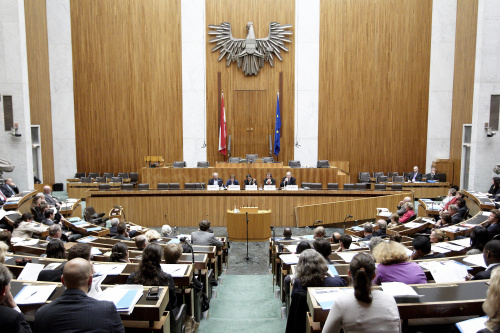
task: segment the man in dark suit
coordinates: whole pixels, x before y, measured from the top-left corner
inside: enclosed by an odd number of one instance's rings
[[[110,233],[110,237],[113,237],[117,235],[117,227],[120,222],[118,218],[112,218],[110,221],[110,229],[109,227]]]
[[[223,185],[223,181],[222,179],[218,177],[218,173],[216,172],[212,174],[212,180],[211,178],[208,182],[208,185],[219,185],[219,187],[222,187]]]
[[[60,203],[53,197],[51,193],[52,193],[50,186],[44,186],[43,188],[43,192],[45,200],[45,202],[49,204],[50,206],[54,206],[58,208],[60,207]]]
[[[435,167],[431,167],[431,172],[427,174],[426,175],[426,179],[427,181],[432,180],[439,180],[439,177],[437,176],[436,169]]]
[[[122,223],[119,223],[116,229],[117,229],[117,235],[113,237],[112,238],[112,239],[127,240],[131,240],[128,233],[127,232],[127,227],[125,223],[124,222],[120,222]]]
[[[114,304],[108,301],[99,301],[87,296],[87,293],[92,284],[92,271],[91,264],[87,261],[81,258],[77,258],[67,262],[63,271],[62,283],[66,288],[62,295],[49,304],[44,305],[36,312],[35,321],[35,331],[40,333],[47,332],[55,333],[58,332],[71,332],[75,331],[88,332],[125,332],[121,319]]]
[[[248,175],[247,173],[246,178],[244,182],[244,185],[257,185],[257,180],[253,178],[252,177],[249,173]]]
[[[466,202],[464,198],[460,198],[458,199],[457,200],[458,214],[461,218],[466,219],[467,219],[468,210],[469,210],[466,204]]]
[[[373,236],[376,236],[384,238],[390,236],[386,233],[387,223],[385,220],[381,219],[377,221],[377,224],[379,228],[380,229],[373,232]]]
[[[12,275],[8,269],[0,263],[0,314],[1,332],[13,332],[17,333],[26,332],[32,333],[31,329],[24,316],[15,302],[10,290],[10,282],[12,278]]]
[[[459,223],[463,221],[463,219],[458,212],[459,209],[457,205],[451,205],[448,207],[448,211],[451,217],[451,224],[453,225]]]
[[[68,261],[77,258],[81,258],[85,260],[90,261],[91,255],[91,246],[86,243],[77,243],[68,250]],[[63,274],[63,270],[66,263],[65,261],[59,268],[52,270],[42,270],[38,276],[37,281],[61,282],[61,277]],[[47,254],[49,251],[49,246],[54,242],[59,240],[52,240],[49,244],[47,250]]]
[[[46,209],[44,213],[45,218],[42,221],[42,223],[48,226],[50,226],[54,224],[55,223],[54,220],[55,216],[54,211],[53,209]]]
[[[268,172],[266,176],[266,179],[264,179],[264,185],[275,185],[276,183],[275,184],[275,180],[276,179],[272,178],[272,174]]]
[[[413,239],[412,244],[414,251],[411,257],[412,260],[421,259],[426,259],[443,258],[446,256],[440,252],[435,254],[431,252],[431,245],[430,238],[426,236],[418,236]]]
[[[193,245],[203,245],[214,246],[223,247],[223,242],[215,238],[214,234],[208,231],[210,228],[210,221],[206,220],[202,220],[199,224],[199,230],[192,233],[191,236],[191,241]]]
[[[284,187],[290,185],[296,185],[296,179],[292,177],[292,176],[291,172],[287,172],[285,177],[283,177],[281,184],[280,182],[280,187]]]
[[[17,194],[19,194],[19,190],[17,186],[16,186],[11,178],[6,178],[4,184],[0,186],[0,189],[4,195],[8,198]]]
[[[283,232],[283,236],[284,236],[283,240],[292,240],[292,232],[291,228],[287,227],[286,227]]]
[[[492,240],[486,244],[483,250],[483,256],[485,263],[487,266],[486,270],[478,273],[471,279],[474,280],[490,279],[492,270],[500,265],[500,240]]]
[[[373,236],[374,238],[373,231],[373,225],[370,223],[368,222],[364,224],[363,229],[364,233],[364,237],[359,240],[361,241],[365,241],[370,240]]]
[[[496,209],[492,209],[488,217],[487,221],[486,226],[485,226],[489,234],[490,238],[490,239],[494,237],[499,234],[500,234],[500,210]]]
[[[414,166],[413,171],[408,176],[408,181],[421,181],[422,179],[422,175],[418,170],[420,169],[416,166]]]

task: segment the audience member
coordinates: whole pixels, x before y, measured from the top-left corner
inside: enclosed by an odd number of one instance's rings
[[[463,221],[463,220],[462,216],[458,213],[459,209],[457,205],[451,205],[448,207],[448,211],[451,217],[451,225],[454,225]]]
[[[330,242],[326,239],[317,238],[313,243],[313,247],[316,251],[322,255],[328,264],[332,264],[332,263],[329,257],[331,255],[332,251]]]
[[[112,239],[125,240],[131,240],[127,231],[127,227],[125,223],[124,222],[120,222],[117,226],[116,228],[117,232],[117,235],[113,237],[112,238]]]
[[[399,220],[400,216],[396,213],[392,213],[390,217],[390,223],[388,227],[391,228],[397,227],[399,224]]]
[[[44,186],[43,188],[43,192],[44,198],[46,203],[59,209],[61,203],[52,196],[52,191],[50,187],[51,186]]]
[[[500,234],[500,210],[496,209],[492,209],[494,210],[491,210],[490,215],[489,215],[485,226],[489,234],[490,238],[490,239],[494,237],[499,234]]]
[[[111,254],[108,261],[110,262],[129,263],[130,263],[128,250],[128,246],[124,243],[123,242],[119,242],[115,244],[114,244],[111,251]]]
[[[492,184],[489,190],[488,189],[488,194],[489,194],[494,198],[495,198],[500,195],[500,177],[493,177],[492,182]]]
[[[436,168],[435,167],[431,167],[431,172],[427,174],[426,175],[426,179],[427,181],[431,180],[435,180],[433,181],[439,180],[439,178],[436,172]]]
[[[292,229],[288,227],[286,227],[285,229],[284,227],[283,236],[284,236],[283,240],[292,240]]]
[[[287,172],[285,177],[283,177],[281,184],[280,182],[280,187],[284,187],[290,185],[296,185],[296,179],[293,177],[292,176],[291,172]]]
[[[458,214],[462,219],[467,219],[468,212],[469,210],[466,204],[466,202],[464,198],[460,198],[457,200]]]
[[[486,328],[479,331],[477,333],[500,333],[500,301],[499,303],[500,295],[500,268],[497,268],[492,271],[490,283],[488,290],[486,299],[482,307],[484,311],[488,318],[485,324]]]
[[[91,257],[91,245],[87,243],[77,243],[71,247],[68,251],[68,261],[77,258],[81,258],[85,260],[90,261]]]
[[[339,247],[336,252],[350,251],[350,246],[352,242],[352,237],[348,234],[344,234],[340,237],[339,246]]]
[[[331,243],[336,244],[338,244],[340,240],[341,236],[342,235],[338,232],[334,232],[332,235],[331,239]]]
[[[275,185],[276,183],[274,178],[272,178],[272,174],[268,172],[266,175],[266,178],[264,180],[264,185]]]
[[[335,277],[327,276],[328,268],[327,264],[322,255],[321,255],[316,251],[312,249],[308,249],[300,254],[296,272],[296,277],[293,283],[293,290],[292,295],[297,292],[306,292],[308,287],[339,287],[346,286],[344,280],[339,277]]]
[[[488,242],[485,246],[483,250],[483,255],[484,261],[487,266],[486,270],[478,273],[471,279],[474,280],[490,279],[491,273],[496,266],[500,265],[500,240],[493,240]]]
[[[400,233],[396,232],[394,233],[389,236],[389,240],[392,241],[399,243],[401,243],[402,239],[402,237]]]
[[[178,262],[182,255],[183,251],[182,247],[179,244],[169,243],[164,246],[163,250],[163,254],[164,258],[166,264],[178,264]],[[192,284],[198,291],[202,289],[202,283],[195,277],[193,277],[192,282]]]
[[[418,166],[414,166],[413,171],[408,175],[408,179],[407,180],[411,182],[415,182],[423,180],[422,179],[422,175],[419,171],[419,170]]]
[[[9,250],[9,248],[6,243],[2,242],[0,242],[0,263],[4,264],[6,259],[6,255]]]
[[[424,259],[428,259],[443,258],[446,256],[441,253],[431,253],[431,242],[429,237],[421,235],[422,236],[417,236],[413,238],[412,245],[414,250],[411,256],[411,260]]]
[[[50,241],[56,239],[66,242],[65,238],[64,240],[62,230],[59,224],[54,224],[49,227],[49,236],[47,236],[46,241]]]
[[[135,240],[135,242],[136,246],[139,251],[143,251],[146,246],[147,246],[148,242],[148,240],[146,236],[144,235],[138,235],[140,236],[136,236],[134,240]]]
[[[55,217],[54,210],[52,209],[46,209],[43,214],[44,214],[44,218],[42,221],[42,223],[48,226],[50,226],[54,224],[54,221],[53,221]]]
[[[165,244],[165,243],[162,239],[160,234],[155,230],[153,229],[149,229],[145,234],[146,238],[148,239],[148,243],[152,243]]]
[[[163,225],[161,231],[162,238],[163,237],[168,237],[172,236],[172,228],[168,225]]]
[[[210,226],[210,221],[206,220],[202,220],[199,224],[199,230],[192,233],[191,236],[191,241],[193,245],[205,245],[223,247],[223,242],[215,238],[214,234],[209,232]]]
[[[429,237],[432,244],[436,243],[443,242],[445,237],[445,233],[442,230],[438,229],[433,229],[431,232],[430,237]]]
[[[24,213],[19,219],[14,222],[14,229],[11,237],[32,238],[34,234],[40,236],[42,232],[46,230],[46,227],[45,227],[33,222],[33,215],[29,213]]]
[[[46,253],[46,257],[49,258],[61,259],[65,259],[66,255],[66,251],[64,245],[64,243],[59,239],[53,239],[47,244]]]
[[[364,237],[359,240],[361,241],[365,241],[369,240],[374,236],[373,233],[373,226],[371,223],[367,222],[363,225],[363,233]]]
[[[110,234],[109,232],[110,237],[113,237],[117,235],[117,227],[120,222],[118,218],[112,218],[110,221],[110,228],[109,226]]]
[[[249,174],[247,174],[246,177],[245,181],[244,179],[244,183],[245,187],[247,185],[257,185],[257,180],[254,178]]]
[[[84,243],[77,243],[71,247],[68,251],[68,261],[76,258],[80,258],[90,262],[91,254],[91,245]],[[61,278],[66,263],[62,263],[58,268],[51,270],[42,270],[38,276],[37,281],[56,282],[61,282]],[[58,239],[53,240],[48,243],[52,245],[55,251],[61,251],[60,246],[62,245],[64,251],[64,247],[63,242]],[[60,259],[64,259],[64,253],[63,251],[63,257]],[[58,250],[55,249],[59,247]]]
[[[378,236],[384,238],[389,236],[386,231],[387,227],[387,223],[385,220],[381,219],[380,218],[377,222],[377,224],[379,228],[380,229],[373,232],[373,236]]]
[[[443,207],[447,204],[452,200],[455,200],[456,202],[456,198],[455,198],[457,190],[454,188],[450,188],[446,197],[442,200],[441,204]]]
[[[462,200],[465,196],[465,193],[461,191],[456,191],[455,189],[455,197],[453,198],[445,204],[443,208],[440,212],[440,216],[443,212],[447,212],[449,208],[450,205],[456,205],[458,199],[462,198]],[[452,190],[453,189],[450,189],[450,193]]]
[[[0,242],[3,242],[8,245],[9,249],[10,249],[12,245],[11,242],[12,234],[8,231],[6,230],[2,230],[4,231],[0,231]]]
[[[182,247],[183,253],[191,253],[193,252],[191,247],[192,246],[188,245],[189,239],[186,237],[180,237],[179,240],[179,245]]]
[[[30,326],[19,308],[15,302],[11,292],[11,288],[10,283],[12,279],[12,273],[2,264],[0,264],[0,321],[3,332],[32,333]]]
[[[62,282],[66,289],[63,294],[50,303],[43,306],[36,312],[35,321],[35,331],[38,333],[51,332],[49,333],[64,332],[125,332],[123,326],[121,319],[113,302],[97,300],[86,295],[92,283],[92,268],[89,262],[81,258],[77,258],[67,262],[63,270]]]
[[[445,212],[441,214],[441,219],[436,222],[435,227],[436,228],[441,228],[446,227],[452,225],[452,219],[450,214],[448,213],[450,212]]]
[[[401,327],[399,313],[397,305],[393,296],[380,290],[372,290],[372,282],[376,272],[374,260],[367,254],[361,253],[354,256],[349,266],[348,274],[352,281],[353,289],[344,293],[340,293],[335,299],[329,313],[322,332],[335,333],[339,333],[342,327],[344,332],[371,332],[375,326],[379,332],[392,332],[397,333],[401,331]]]
[[[307,241],[300,241],[296,248],[296,254],[301,254],[304,250],[308,249],[312,249],[312,248],[311,244]]]
[[[396,213],[401,217],[402,216],[406,213],[406,209],[405,204],[412,201],[411,197],[405,197],[399,204],[397,207],[397,209],[398,209]]]
[[[215,172],[212,174],[212,178],[208,181],[208,185],[218,185],[220,187],[224,186],[223,185],[223,180],[220,178],[219,177],[217,172]]]
[[[19,189],[15,184],[12,179],[13,178],[7,178],[4,180],[4,184],[0,186],[0,189],[5,196],[5,197],[9,198],[18,194],[19,194]]]
[[[234,174],[232,174],[229,179],[228,179],[226,183],[226,187],[230,186],[231,185],[239,185],[238,179],[237,181]]]
[[[416,284],[427,283],[426,275],[420,266],[415,262],[409,262],[406,252],[407,248],[399,243],[388,241],[390,242],[382,242],[373,249],[373,256],[378,264],[377,269],[377,274],[374,280],[374,283],[379,285],[383,282],[402,282],[408,284]]]
[[[323,226],[319,226],[315,228],[313,232],[315,240],[317,238],[324,238],[326,236],[326,232],[324,227]]]
[[[369,248],[369,252],[372,253],[377,245],[385,241],[380,237],[373,237],[370,239]]]
[[[414,213],[414,208],[412,203],[410,202],[406,202],[404,206],[406,211],[404,214],[399,220],[400,223],[406,223],[410,221],[412,217],[416,215],[415,211]]]
[[[48,258],[65,259],[65,249],[64,244],[60,239],[55,239],[50,241],[47,245],[47,249],[46,253]],[[37,277],[37,281],[56,282],[61,282],[61,277],[63,274],[63,269],[66,263],[62,263],[58,268],[51,270],[42,270]]]
[[[481,226],[477,226],[472,229],[472,230],[470,234],[470,240],[471,250],[467,251],[466,255],[480,254],[483,253],[484,246],[485,246],[489,239],[489,235],[487,230],[483,227]]]

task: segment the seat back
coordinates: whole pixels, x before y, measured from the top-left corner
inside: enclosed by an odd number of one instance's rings
[[[103,177],[107,178],[111,178],[114,177],[114,173],[103,173]]]
[[[388,181],[388,177],[386,176],[379,176],[375,179],[377,179],[377,183],[386,183]]]
[[[178,183],[169,183],[168,186],[169,186],[169,190],[179,190],[180,188],[180,184]]]
[[[82,183],[91,183],[92,181],[91,177],[81,177],[80,180]]]
[[[322,188],[322,183],[310,183],[310,188],[316,190],[321,190]]]
[[[228,163],[241,163],[241,158],[239,157],[230,157],[228,161]]]
[[[197,167],[200,168],[208,168],[209,166],[209,162],[207,161],[201,161],[197,162]]]
[[[147,183],[141,183],[143,184],[138,184],[138,190],[149,190],[149,184]]]
[[[157,189],[160,190],[168,190],[169,188],[169,184],[167,183],[158,183],[157,185]]]
[[[327,185],[327,189],[330,190],[338,190],[339,188],[339,184],[337,183],[328,183]]]
[[[300,168],[301,166],[301,162],[298,160],[291,160],[290,162],[289,160],[288,166],[292,168]]]
[[[329,166],[329,161],[327,160],[318,160],[317,163],[317,168],[329,168],[330,164]]]
[[[127,191],[132,191],[134,189],[134,185],[129,183],[125,184],[123,184],[121,185],[121,189]]]
[[[382,176],[384,176],[384,173],[382,172],[373,172],[373,178],[377,179],[377,177]]]
[[[104,177],[97,177],[95,178],[97,183],[106,183],[106,178]]]
[[[129,178],[129,174],[127,173],[118,173],[117,177],[120,177],[124,179],[128,179]]]
[[[417,218],[417,214],[412,215],[409,219],[408,222],[413,221]]]
[[[75,173],[74,179],[75,178],[79,178],[86,177],[86,173],[82,173],[79,172]]]
[[[88,176],[92,178],[95,178],[100,177],[100,173],[89,173],[89,174]]]
[[[391,190],[396,191],[402,191],[402,184],[392,184],[391,189]],[[383,185],[385,185],[384,183]]]
[[[307,302],[307,292],[298,291],[293,293],[290,308],[289,313],[287,317],[286,333],[305,332],[306,330],[306,315],[309,310]]]
[[[194,190],[198,189],[197,186],[198,185],[200,184],[198,183],[185,183],[184,188],[186,190]]]
[[[347,183],[343,184],[343,189],[346,190],[353,190],[355,189],[355,185],[351,183]]]
[[[274,163],[274,158],[272,157],[263,157],[263,163]]]
[[[311,184],[313,183],[306,182],[302,182],[301,184],[301,188],[308,188],[310,189],[311,188]]]
[[[107,184],[99,184],[98,188],[100,192],[101,191],[109,191],[111,189],[110,184],[106,183]]]
[[[388,178],[393,179],[394,176],[399,176],[398,172],[388,172]]]
[[[111,182],[114,183],[122,183],[122,177],[111,177]]]
[[[175,168],[182,168],[186,167],[186,162],[184,161],[174,161],[173,166]]]
[[[404,183],[404,177],[402,176],[400,176],[396,175],[398,176],[393,176],[392,179],[393,183]]]
[[[356,183],[355,185],[355,189],[358,190],[366,190],[367,188],[366,183]]]
[[[133,182],[138,182],[139,178],[139,174],[136,172],[131,172],[129,175],[130,181]]]
[[[258,154],[246,154],[246,158],[247,162],[252,162],[250,163],[256,162],[254,161],[258,158]]]
[[[446,182],[446,174],[444,173],[438,173],[437,175],[438,177],[438,181],[441,182]]]
[[[380,183],[382,184],[375,184],[374,189],[377,190],[386,190],[386,184],[384,183]]]
[[[370,183],[370,173],[368,172],[360,172],[359,175],[359,182],[362,183]]]

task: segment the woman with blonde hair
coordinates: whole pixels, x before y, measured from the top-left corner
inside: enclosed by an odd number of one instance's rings
[[[407,253],[407,248],[401,244],[393,241],[379,243],[373,250],[373,256],[375,260],[379,265],[377,267],[377,273],[372,283],[379,285],[383,282],[402,282],[408,284],[420,284],[427,283],[426,275],[421,267],[415,262],[410,262]]]
[[[9,248],[7,244],[3,242],[0,242],[0,263],[4,264],[6,259],[6,253],[8,252]]]
[[[488,290],[486,299],[482,307],[488,318],[485,324],[486,328],[479,331],[478,333],[500,333],[500,272],[500,268],[495,268],[491,275],[490,286]]]
[[[166,243],[162,241],[161,236],[156,230],[152,229],[149,229],[145,234],[146,238],[148,239],[148,243],[153,243],[164,244]]]

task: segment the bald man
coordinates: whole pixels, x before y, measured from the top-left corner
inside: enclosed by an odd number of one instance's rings
[[[410,202],[412,201],[411,197],[405,197],[399,204],[397,207],[398,209],[396,213],[401,217],[402,216],[406,213],[406,210],[404,206],[406,202]]]
[[[5,197],[9,198],[14,195],[19,194],[19,190],[18,188],[13,181],[12,178],[6,178],[4,184],[2,185],[0,185],[0,190],[4,195]]]
[[[50,206],[54,206],[58,208],[59,210],[60,206],[60,203],[51,195],[52,191],[50,187],[51,186],[44,186],[43,189],[43,193],[46,204],[47,202]]]
[[[80,258],[76,258],[67,262],[63,270],[63,275],[61,280],[66,289],[62,295],[49,304],[44,305],[36,312],[35,321],[35,329],[36,333],[43,332],[125,332],[122,322],[114,304],[107,301],[99,301],[86,295],[92,284],[92,270],[91,265],[87,260]]]
[[[292,176],[291,172],[287,172],[285,177],[283,177],[281,184],[280,182],[280,187],[284,187],[290,185],[296,185],[296,179],[293,177]]]

